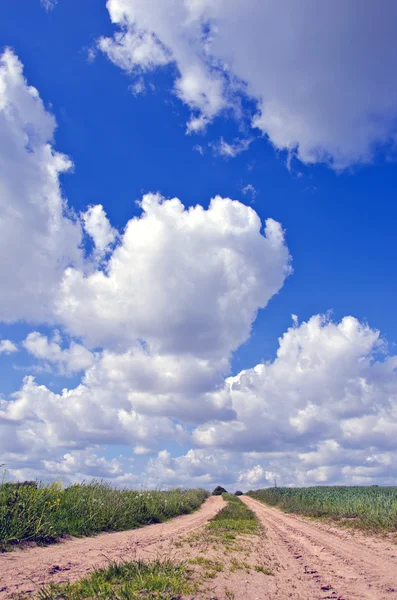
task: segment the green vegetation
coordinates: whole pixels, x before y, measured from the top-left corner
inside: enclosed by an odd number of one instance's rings
[[[245,506],[239,498],[232,494],[226,493],[222,497],[226,500],[227,504],[209,523],[207,527],[208,533],[223,537],[225,542],[229,539],[234,539],[236,535],[247,534],[253,534],[257,532],[258,526],[258,522],[253,512]]]
[[[59,483],[46,484],[31,482],[20,484],[4,483],[0,485],[0,550],[22,542],[33,541],[40,543],[47,543],[55,541],[64,535],[87,536],[103,531],[118,531],[130,529],[153,523],[162,522],[178,515],[190,513],[197,509],[209,495],[207,491],[200,489],[193,490],[143,491],[119,490],[101,482],[95,482],[84,484],[78,484],[65,488]]]
[[[148,563],[137,561],[111,565],[107,568],[94,571],[90,576],[74,583],[49,586],[40,590],[37,596],[38,600],[81,600],[97,598],[104,600],[146,600],[150,599],[163,600],[175,600],[186,594],[192,594],[197,591],[197,587],[192,578],[192,571],[184,564],[176,565],[170,561],[157,561]]]
[[[227,490],[221,486],[218,486],[213,490],[212,495],[215,496],[219,496],[225,494],[223,493],[227,493]]]
[[[271,488],[247,492],[251,497],[273,506],[277,506],[287,512],[293,512],[312,517],[328,517],[340,521],[347,525],[365,529],[397,531],[397,487],[383,487],[373,486],[369,487],[351,486],[319,486],[307,488]]]
[[[219,572],[222,572],[224,568],[224,562],[217,560],[213,560],[202,557],[197,557],[189,560],[189,564],[196,565],[202,567],[203,571],[202,576],[206,578],[215,578]]]

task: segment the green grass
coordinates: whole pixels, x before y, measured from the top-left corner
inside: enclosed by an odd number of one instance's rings
[[[193,544],[204,541],[214,544],[222,543],[228,546],[232,549],[240,550],[240,548],[236,543],[237,536],[247,534],[253,534],[258,533],[259,524],[253,512],[247,508],[237,496],[224,492],[223,497],[227,504],[216,516],[212,518],[202,532],[190,536],[186,539]]]
[[[245,506],[239,497],[231,494],[225,493],[223,497],[227,504],[208,524],[208,529],[215,534],[219,532],[227,536],[227,534],[237,535],[244,534],[252,534],[257,532],[258,522],[253,512]]]
[[[52,585],[40,590],[37,596],[38,600],[90,600],[94,599],[109,600],[145,600],[149,599],[164,600],[176,600],[187,594],[194,594],[197,590],[197,585],[192,578],[192,571],[184,564],[175,564],[168,560],[162,561],[157,560],[149,563],[141,561],[136,561],[111,565],[107,568],[96,570],[89,576],[79,581],[70,584]]]
[[[0,484],[0,550],[8,549],[14,545],[26,542],[48,543],[53,542],[65,535],[86,536],[103,531],[118,531],[130,529],[153,523],[162,522],[179,515],[190,513],[197,509],[208,496],[208,492],[202,489],[190,490],[148,491],[119,490],[101,482],[95,481],[91,483],[77,484],[64,489],[60,483],[20,485],[6,483]]]
[[[378,530],[397,531],[397,487],[357,486],[319,486],[307,488],[271,488],[247,492],[250,496],[270,505],[279,507],[287,512],[291,512],[317,518],[326,517],[342,522],[346,525],[368,530]]]

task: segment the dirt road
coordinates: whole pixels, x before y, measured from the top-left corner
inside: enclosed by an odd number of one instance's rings
[[[200,528],[222,508],[224,502],[221,497],[212,497],[195,513],[177,518],[163,524],[149,526],[141,529],[80,539],[71,539],[43,548],[37,547],[0,555],[0,600],[7,599],[20,592],[34,592],[45,583],[73,581],[84,576],[95,567],[106,565],[113,560],[153,559],[168,557],[177,561],[197,558],[217,560],[222,566],[214,579],[206,579],[205,588],[195,598],[200,600],[233,598],[237,600],[359,600],[397,600],[397,545],[390,539],[369,536],[291,515],[285,514],[248,497],[242,497],[243,502],[256,514],[263,527],[257,535],[239,536],[235,543],[237,548],[215,545]],[[199,541],[192,543],[192,531]]]
[[[292,598],[297,600],[320,599],[350,600],[361,599],[381,600],[386,599],[397,599],[397,546],[392,542],[337,528],[324,523],[315,522],[271,508],[249,497],[241,497],[245,504],[253,510],[264,527],[266,538],[263,543],[267,546],[268,560],[278,567],[273,568],[275,589],[270,597],[280,599]]]
[[[107,565],[109,561],[164,557],[171,553],[176,540],[199,528],[216,514],[224,505],[223,497],[210,497],[197,512],[179,517],[162,524],[151,525],[140,529],[114,533],[104,533],[93,537],[78,539],[69,539],[47,547],[37,547],[0,554],[0,599],[11,598],[13,594],[24,592],[36,592],[39,587],[46,583],[57,583],[75,580],[83,577],[96,566]]]

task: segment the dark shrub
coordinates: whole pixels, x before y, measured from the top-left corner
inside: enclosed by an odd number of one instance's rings
[[[227,490],[221,486],[217,486],[212,493],[213,497],[214,496],[222,495],[223,493],[227,493]]]
[[[243,494],[243,492],[239,490],[238,489],[235,493],[236,496],[242,496]]]

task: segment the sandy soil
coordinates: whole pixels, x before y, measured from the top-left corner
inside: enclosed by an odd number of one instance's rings
[[[111,561],[120,560],[133,560],[139,558],[156,558],[171,553],[178,539],[199,528],[216,514],[224,505],[223,497],[210,497],[197,512],[179,517],[162,524],[151,525],[140,529],[114,533],[104,533],[93,537],[78,539],[72,538],[47,547],[36,547],[0,554],[0,599],[11,598],[17,593],[26,592],[35,593],[40,586],[47,583],[57,583],[75,580],[83,577],[95,567],[106,565]]]
[[[368,599],[379,600],[397,598],[397,545],[388,540],[330,526],[324,523],[315,522],[295,515],[285,514],[277,509],[271,508],[249,497],[241,498],[250,509],[254,511],[266,531],[265,543],[274,574],[273,582],[277,588],[275,592],[270,591],[260,598],[295,599],[324,599],[328,598],[342,600]]]

